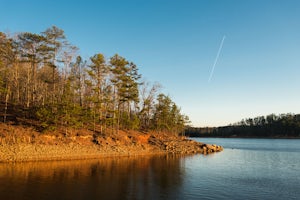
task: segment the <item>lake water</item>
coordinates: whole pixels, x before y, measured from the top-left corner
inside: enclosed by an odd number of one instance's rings
[[[39,162],[8,164],[0,164],[0,199],[6,200],[15,199],[68,199],[72,200],[81,199],[170,199],[272,199],[300,199],[300,140],[268,139],[234,139],[200,138],[195,140],[225,146],[224,152],[209,155],[177,156],[170,156],[107,158],[103,159],[79,161]]]

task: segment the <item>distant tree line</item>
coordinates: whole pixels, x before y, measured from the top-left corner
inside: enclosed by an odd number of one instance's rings
[[[266,116],[261,116],[253,118],[244,119],[241,121],[231,125],[222,127],[211,127],[201,128],[187,127],[185,131],[186,135],[193,137],[300,137],[300,114],[281,114],[279,115],[271,114]]]
[[[98,53],[85,60],[78,54],[78,49],[67,41],[63,30],[53,26],[39,34],[26,32],[10,35],[0,32],[0,81],[1,119],[4,123],[14,116],[22,121],[31,120],[37,122],[44,129],[54,129],[59,126],[78,128],[87,127],[98,128],[100,132],[105,132],[108,128],[113,130],[126,129],[136,129],[166,131],[180,133],[184,128],[189,119],[181,113],[179,108],[167,95],[159,93],[160,84],[151,84],[141,81],[141,75],[138,71],[138,67],[132,62],[117,54],[107,59],[103,54]]]

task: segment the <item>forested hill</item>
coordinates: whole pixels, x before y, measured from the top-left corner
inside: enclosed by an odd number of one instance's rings
[[[222,127],[211,127],[201,128],[187,127],[185,133],[187,136],[194,137],[242,137],[240,138],[247,137],[273,137],[291,138],[300,137],[300,114],[283,114],[279,115],[271,114],[271,115],[245,119],[235,124]]]
[[[78,53],[78,48],[70,44],[67,40],[63,30],[53,26],[38,34],[26,32],[10,35],[0,32],[0,99],[1,103],[0,110],[1,122],[11,121],[15,123],[33,124],[41,129],[54,129],[59,126],[77,128],[87,127],[102,133],[107,129],[117,130],[122,129],[156,130],[160,131],[179,132],[183,130],[188,118],[181,113],[179,107],[166,95],[159,92],[159,85],[142,82],[137,66],[132,62],[117,54],[109,58],[100,53],[96,53],[85,61]]]

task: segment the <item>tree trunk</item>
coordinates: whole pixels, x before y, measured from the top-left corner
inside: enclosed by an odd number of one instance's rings
[[[5,101],[5,108],[3,122],[6,123],[7,112],[8,106],[9,95],[10,91],[10,87],[8,86],[6,90]]]

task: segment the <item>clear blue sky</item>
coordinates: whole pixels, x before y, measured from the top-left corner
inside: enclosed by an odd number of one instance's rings
[[[15,0],[0,0],[0,31],[13,33],[25,31],[40,33],[48,27],[55,25],[64,30],[69,41],[80,48],[80,54],[86,59],[95,54],[100,52],[109,57],[116,53],[136,63],[144,77],[149,81],[159,82],[164,86],[163,91],[170,96],[182,109],[183,113],[189,116],[194,126],[212,126],[225,125],[239,121],[244,118],[273,113],[300,113],[300,1],[296,0],[196,0],[104,0],[65,1]],[[213,74],[212,79],[208,82],[209,76],[222,39],[225,34],[226,38]]]

